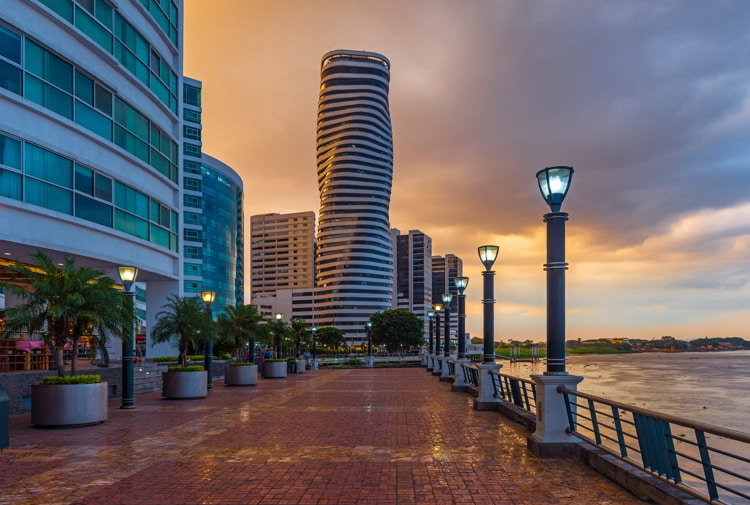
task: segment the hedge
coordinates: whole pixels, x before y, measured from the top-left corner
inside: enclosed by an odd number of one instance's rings
[[[229,366],[256,366],[255,363],[238,363],[234,362],[236,363],[229,363]],[[267,359],[266,361],[268,361]]]
[[[264,362],[286,362],[287,360],[282,358],[280,359],[265,359]]]
[[[191,366],[174,366],[168,367],[168,372],[200,372],[204,371],[204,367],[199,365],[195,365]]]
[[[65,385],[80,384],[96,384],[101,382],[101,375],[76,375],[74,376],[65,376],[61,377],[57,376],[46,376],[43,380],[43,384]]]

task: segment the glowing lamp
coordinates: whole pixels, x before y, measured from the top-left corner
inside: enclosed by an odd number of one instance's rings
[[[215,300],[216,294],[214,291],[202,291],[200,294],[202,299],[205,304],[210,304]]]
[[[550,207],[553,212],[559,212],[564,199],[570,187],[572,176],[574,171],[573,167],[563,166],[557,166],[553,167],[549,167],[539,171],[536,175],[541,194]]]
[[[487,271],[491,270],[493,265],[497,258],[499,250],[499,246],[493,245],[485,245],[479,247],[478,250],[480,260],[485,267]]]
[[[458,290],[459,294],[463,294],[465,289],[468,285],[469,279],[468,277],[456,277],[454,281],[455,285]]]
[[[451,293],[443,293],[442,295],[442,299],[444,303],[446,306],[451,304],[453,296]]]
[[[120,266],[118,269],[119,276],[122,283],[126,291],[130,292],[132,285],[135,283],[139,269],[137,267],[129,266]]]

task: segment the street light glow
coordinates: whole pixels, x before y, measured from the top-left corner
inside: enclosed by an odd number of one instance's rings
[[[499,250],[499,246],[495,245],[486,245],[478,247],[478,251],[480,260],[487,270],[490,271],[492,267],[497,258]]]
[[[215,299],[216,295],[216,291],[202,291],[200,294],[202,299],[204,303],[208,304],[212,303]]]
[[[557,166],[553,167],[548,167],[539,171],[536,175],[540,191],[543,197],[550,207],[553,212],[559,212],[562,204],[570,187],[574,171],[573,167],[563,166]]]

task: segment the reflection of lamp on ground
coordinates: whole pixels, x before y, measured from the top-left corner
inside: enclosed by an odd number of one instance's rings
[[[134,387],[134,350],[136,337],[135,332],[135,289],[134,285],[138,274],[138,268],[130,266],[120,266],[118,269],[119,276],[124,288],[124,293],[129,299],[133,306],[133,315],[131,340],[122,338],[122,390],[121,409],[131,409],[135,408]]]
[[[568,266],[565,260],[565,223],[568,219],[568,214],[560,211],[563,202],[570,188],[574,168],[565,166],[556,166],[540,170],[536,175],[540,192],[552,211],[544,215],[544,221],[547,225],[547,261],[544,266],[547,276],[547,368],[543,375],[533,375],[537,392],[537,412],[543,412],[545,416],[540,416],[535,432],[528,438],[528,445],[532,452],[541,457],[563,457],[569,455],[574,447],[580,440],[566,432],[568,421],[563,395],[557,392],[557,388],[561,386],[571,389],[576,389],[578,383],[584,378],[567,374],[566,369],[565,332],[565,272]]]
[[[212,358],[213,354],[211,336],[210,334],[206,336],[204,343],[204,365],[207,372],[207,388],[210,392],[213,388],[212,383]],[[213,321],[212,308],[212,304],[217,294],[213,291],[201,291],[201,297],[205,306],[205,310],[209,321]]]

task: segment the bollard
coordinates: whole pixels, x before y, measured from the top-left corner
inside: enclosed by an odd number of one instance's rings
[[[9,395],[0,387],[0,450],[9,447]]]

